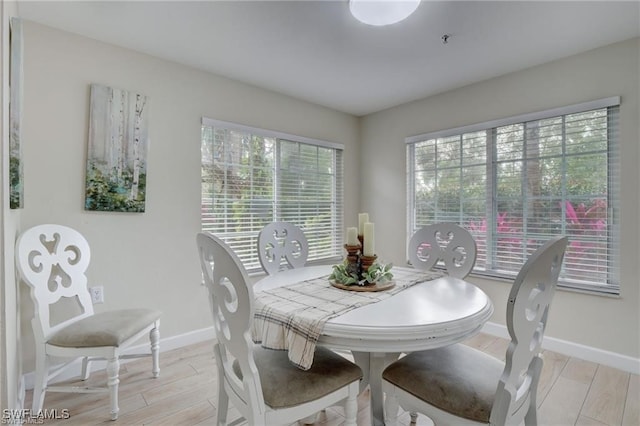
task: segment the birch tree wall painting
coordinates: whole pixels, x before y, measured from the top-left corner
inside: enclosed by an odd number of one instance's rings
[[[90,98],[90,116],[86,182],[85,210],[124,212],[145,212],[147,150],[148,146],[148,98],[140,94],[96,84],[92,84]]]
[[[17,18],[11,18],[10,23],[10,47],[9,70],[10,99],[9,102],[9,126],[10,130],[9,141],[9,183],[10,209],[18,209],[23,207],[23,168],[21,150],[21,130],[23,79],[23,50],[22,21]]]

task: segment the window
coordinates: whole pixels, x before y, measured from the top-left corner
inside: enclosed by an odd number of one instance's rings
[[[619,195],[618,120],[619,98],[615,97],[537,113],[407,138],[409,236],[419,228],[430,223],[449,221],[462,225],[474,235],[478,246],[478,258],[474,272],[495,277],[513,278],[532,251],[554,235],[568,235],[570,242],[566,253],[559,285],[582,290],[619,294],[618,259],[619,235],[617,213]]]
[[[201,146],[202,164],[202,229],[216,234],[232,247],[250,272],[261,269],[257,252],[257,235],[264,226],[273,221],[287,221],[299,226],[304,232],[309,244],[309,262],[324,259],[339,259],[341,255],[343,204],[343,170],[341,145],[203,118]]]

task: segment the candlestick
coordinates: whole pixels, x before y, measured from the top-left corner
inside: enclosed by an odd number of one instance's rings
[[[374,264],[377,258],[378,257],[374,255],[372,256],[361,255],[363,256],[360,256],[360,266],[363,273],[364,273],[368,272],[369,268]]]
[[[375,252],[374,223],[368,222],[364,224],[363,230],[364,244],[362,252],[364,256],[374,256]]]
[[[364,235],[364,225],[365,223],[369,222],[369,217],[368,213],[359,213],[358,218],[358,235]]]
[[[357,236],[358,229],[355,227],[348,227],[347,230],[347,240],[346,244],[350,246],[354,246],[359,245],[359,242]]]
[[[346,267],[346,272],[350,275],[354,275],[359,276],[360,272],[359,270],[360,266],[359,265],[359,261],[360,245],[353,245],[345,244],[345,248],[348,253],[346,257],[347,262]]]

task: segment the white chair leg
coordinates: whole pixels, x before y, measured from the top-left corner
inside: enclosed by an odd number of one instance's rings
[[[156,323],[156,326],[150,331],[150,335],[152,362],[153,364],[152,369],[152,373],[154,378],[158,378],[160,370],[159,365],[159,323]]]
[[[111,416],[111,420],[116,420],[118,417],[119,408],[118,403],[119,372],[120,363],[118,358],[117,357],[109,359],[107,363],[107,384],[109,389],[111,410],[110,409]]]
[[[227,422],[227,418],[228,406],[229,398],[224,388],[224,377],[225,373],[221,362],[216,361],[216,367],[218,375],[218,392],[217,415],[217,426],[226,426]],[[220,346],[216,342],[213,346],[214,357],[220,357]]]
[[[386,426],[397,426],[397,421],[399,406],[398,400],[394,394],[387,393],[385,398],[384,421]],[[410,414],[415,414],[414,412]],[[412,419],[413,422],[413,416]]]
[[[524,420],[526,426],[535,426],[538,424],[537,419],[537,393],[539,381],[540,374],[542,369],[543,363],[541,356],[536,356],[531,364],[532,375],[535,379],[531,385],[530,392],[530,404]]]
[[[357,414],[358,410],[357,403],[357,392],[351,392],[345,402],[345,426],[357,426],[356,419],[357,421]]]
[[[45,396],[48,379],[48,361],[46,357],[43,353],[37,353],[36,362],[36,374],[33,393],[32,406],[32,412],[37,413],[42,410]]]
[[[224,389],[223,379],[221,376],[218,380],[219,383],[218,390],[217,419],[217,426],[226,426],[227,422],[228,402],[229,400],[225,390]]]
[[[82,360],[82,367],[81,376],[82,380],[86,380],[89,378],[90,374],[90,361],[89,357],[84,357]]]

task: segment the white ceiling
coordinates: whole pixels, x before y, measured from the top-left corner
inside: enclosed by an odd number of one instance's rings
[[[431,1],[425,0],[407,20],[387,27],[366,26],[350,16],[347,0],[293,1],[70,1],[33,1],[21,0],[18,5],[19,17],[184,64],[341,111],[360,116],[448,90],[623,40],[640,36],[640,10],[638,1],[550,1],[532,2]],[[443,45],[441,38],[445,34],[450,35],[449,42]]]

